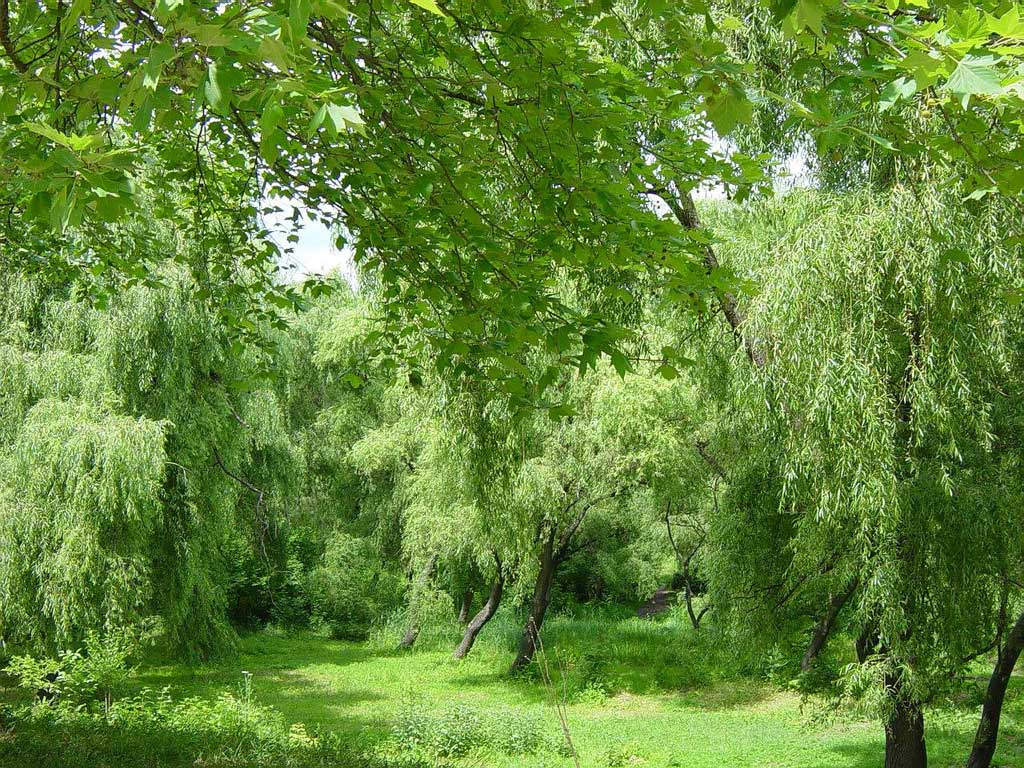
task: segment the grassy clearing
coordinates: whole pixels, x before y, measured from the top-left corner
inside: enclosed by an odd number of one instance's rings
[[[395,652],[389,636],[361,644],[333,641],[311,635],[289,636],[261,633],[244,637],[236,660],[211,666],[151,665],[141,670],[136,685],[156,691],[167,687],[173,701],[196,698],[207,703],[233,691],[233,703],[249,699],[242,689],[243,671],[251,673],[252,701],[280,713],[277,728],[294,746],[311,734],[330,734],[332,749],[295,765],[462,764],[509,768],[569,765],[550,691],[535,677],[510,679],[506,674],[515,627],[507,622],[491,628],[470,657],[458,663],[449,658],[450,637],[428,637],[415,652]],[[881,764],[882,736],[879,725],[850,718],[816,725],[796,694],[731,672],[725,649],[716,646],[711,635],[696,637],[677,619],[656,622],[558,617],[546,628],[547,660],[564,695],[570,729],[583,766],[640,766],[822,768],[868,768]],[[932,766],[962,765],[977,720],[970,691],[961,707],[930,710],[928,740]],[[1024,687],[1018,681],[1007,708],[997,765],[1024,766]],[[40,729],[19,733],[17,727],[0,742],[0,754],[18,766],[39,753],[27,748],[26,739],[63,738]],[[205,764],[278,766],[285,758],[239,748],[207,752]],[[195,761],[170,749],[147,751],[147,765],[185,765]],[[239,715],[231,706],[213,715],[223,731],[244,727],[233,718],[253,718],[252,713]],[[259,708],[254,717],[271,730],[277,715]],[[101,754],[92,761],[68,761],[69,765],[104,765]],[[147,738],[138,726],[127,738]]]

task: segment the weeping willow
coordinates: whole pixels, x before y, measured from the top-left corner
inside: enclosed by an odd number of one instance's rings
[[[160,498],[165,464],[163,423],[115,415],[92,403],[45,399],[32,406],[12,448],[0,466],[0,596],[5,627],[14,631],[15,637],[49,647],[64,647],[81,640],[84,629],[120,626],[143,614],[153,599],[152,549],[162,510]]]
[[[234,636],[226,620],[226,556],[228,541],[241,530],[261,551],[269,551],[304,472],[304,454],[290,437],[288,393],[253,375],[258,370],[252,351],[231,342],[195,297],[195,285],[184,274],[169,270],[159,286],[126,288],[103,312],[75,298],[72,286],[48,285],[24,275],[6,275],[0,307],[5,329],[0,348],[0,630],[7,641],[51,649],[73,646],[90,630],[128,625],[150,616],[161,617],[169,646],[183,653],[201,657],[227,648]]]
[[[1019,248],[1004,241],[1008,214],[999,208],[898,189],[887,193],[840,196],[803,191],[741,211],[713,213],[724,259],[760,289],[745,299],[746,331],[767,352],[763,369],[736,359],[734,376],[724,388],[718,443],[733,465],[727,492],[712,529],[711,581],[734,625],[776,631],[789,621],[804,629],[846,585],[857,585],[848,613],[851,633],[873,638],[871,645],[919,696],[948,680],[966,658],[990,642],[1005,599],[1007,578],[1022,561],[1019,467],[1008,450],[1020,418],[1021,314],[1017,297],[1024,282]]]

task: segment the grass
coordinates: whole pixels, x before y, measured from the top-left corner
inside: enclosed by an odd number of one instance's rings
[[[435,637],[413,652],[397,652],[390,636],[359,644],[334,641],[312,635],[288,636],[260,632],[243,638],[237,660],[200,668],[177,665],[146,666],[136,684],[154,689],[168,688],[173,699],[210,698],[240,687],[243,671],[251,672],[254,701],[278,711],[288,725],[302,723],[309,732],[332,733],[354,753],[393,756],[428,750],[435,763],[454,753],[458,764],[515,768],[573,765],[564,749],[551,693],[535,675],[510,679],[506,674],[516,628],[509,620],[489,628],[469,658],[457,663],[450,658],[450,637]],[[546,658],[564,692],[569,726],[583,766],[649,766],[795,768],[872,768],[881,764],[883,736],[879,724],[847,718],[816,726],[797,694],[739,675],[725,648],[706,632],[696,637],[680,619],[649,622],[593,616],[555,617],[545,629]],[[976,724],[976,707],[967,705],[929,711],[927,738],[932,767],[963,765]],[[1016,680],[1003,721],[997,766],[1024,766],[1024,686]],[[15,730],[6,740],[15,744],[20,737]],[[16,759],[20,750],[10,747],[8,753]]]

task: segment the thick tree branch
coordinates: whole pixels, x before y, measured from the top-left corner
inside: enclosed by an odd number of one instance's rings
[[[748,357],[757,368],[764,368],[766,361],[765,353],[758,341],[747,334],[744,324],[744,317],[739,307],[736,297],[731,292],[722,292],[719,297],[720,308],[735,336],[742,344]],[[651,192],[663,200],[683,228],[687,230],[697,230],[701,225],[697,209],[690,193],[676,193],[669,189],[656,189]],[[703,261],[708,270],[718,269],[720,265],[713,248],[708,244],[704,250]]]
[[[801,671],[808,671],[825,646],[839,613],[855,593],[859,583],[858,578],[853,577],[842,592],[832,596],[825,613],[813,630],[810,642],[801,663]]]
[[[21,60],[14,44],[10,37],[10,15],[9,0],[0,0],[0,44],[8,57],[18,71],[24,74],[28,71],[28,67],[26,63]]]

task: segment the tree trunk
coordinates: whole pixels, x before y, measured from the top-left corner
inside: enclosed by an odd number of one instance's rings
[[[517,655],[509,671],[515,672],[529,665],[537,649],[539,634],[550,599],[550,590],[559,559],[554,550],[554,529],[544,541],[541,551],[539,570],[527,620],[522,632]]]
[[[967,768],[989,768],[996,748],[1001,711],[1008,684],[1016,663],[1024,648],[1024,614],[1021,613],[1000,651],[988,684],[981,715],[972,750],[967,763]]]
[[[814,661],[824,648],[839,613],[855,592],[858,584],[856,576],[850,582],[842,593],[832,596],[825,614],[816,626],[812,633],[811,640],[801,663],[801,670],[805,672],[809,670]]]
[[[766,366],[766,356],[761,344],[758,340],[748,335],[744,323],[744,317],[735,295],[724,291],[719,298],[720,309],[736,337],[742,344],[750,361],[760,370]],[[678,188],[678,196],[670,189],[659,195],[685,230],[695,230],[701,227],[698,213],[691,193]],[[711,246],[706,245],[703,261],[708,270],[715,270],[720,266],[715,252]]]
[[[407,627],[406,631],[401,640],[399,646],[402,649],[411,649],[413,646],[419,634],[419,628],[418,624],[414,622]]]
[[[924,732],[924,722],[923,711],[919,702],[908,701],[899,695],[896,701],[896,709],[886,726],[885,755],[885,768],[927,768],[927,756]]]
[[[453,654],[453,658],[458,659],[464,658],[470,651],[478,634],[495,613],[500,603],[502,597],[504,581],[504,574],[499,563],[496,577],[492,584],[487,600],[481,609],[466,626],[463,638]]]
[[[427,585],[432,577],[437,565],[438,555],[435,553],[430,556],[421,573],[417,584],[413,590],[421,589]],[[412,648],[419,634],[419,627],[415,617],[412,617],[405,633],[400,643],[400,649],[408,649]]]
[[[473,589],[467,589],[464,594],[458,617],[459,624],[465,625],[468,621],[474,595]]]

